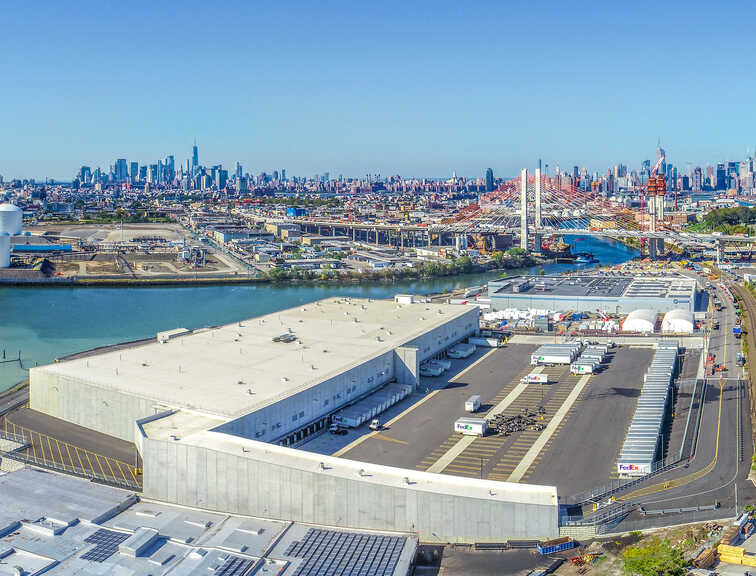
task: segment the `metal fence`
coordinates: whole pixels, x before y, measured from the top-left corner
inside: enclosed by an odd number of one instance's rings
[[[694,387],[694,392],[700,388],[698,405],[694,422],[690,410],[686,419],[685,429],[680,451],[669,455],[665,458],[652,463],[651,473],[635,478],[620,478],[577,494],[565,500],[576,505],[599,501],[610,497],[622,491],[636,486],[657,475],[689,462],[695,453],[698,430],[700,425],[701,409],[704,403],[706,390],[706,380],[697,380]],[[688,443],[688,438],[692,435],[691,449],[687,455],[683,449]],[[683,384],[690,385],[688,379],[678,382],[678,386]],[[691,399],[691,407],[695,398]]]
[[[21,445],[16,449],[4,451],[0,450],[0,459],[5,458],[18,462],[75,476],[99,483],[119,488],[136,491],[142,491],[142,485],[136,478],[120,480],[116,478],[101,474],[93,470],[90,472],[51,460],[33,456],[27,452],[23,452],[30,445],[29,441],[20,435],[0,430],[0,437]]]
[[[726,520],[736,518],[738,513],[736,508],[721,508],[714,509],[709,506],[705,509],[685,512],[653,515],[649,514],[641,518],[626,519],[616,522],[596,526],[596,534],[602,534],[623,533],[633,531],[637,531],[698,522]]]

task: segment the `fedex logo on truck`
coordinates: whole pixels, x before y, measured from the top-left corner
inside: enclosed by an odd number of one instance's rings
[[[620,464],[619,466],[619,470],[622,471],[637,471],[640,469],[639,466],[632,464]]]

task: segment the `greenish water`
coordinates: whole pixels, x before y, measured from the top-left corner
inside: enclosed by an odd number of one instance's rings
[[[0,392],[26,378],[31,366],[53,362],[55,358],[99,346],[154,336],[158,331],[181,327],[192,329],[203,326],[223,324],[269,313],[331,296],[346,296],[372,298],[390,298],[397,293],[425,294],[484,284],[500,276],[496,272],[388,284],[376,283],[347,285],[317,284],[278,286],[272,284],[165,287],[0,287],[0,354],[4,349],[6,358],[16,358],[20,349],[23,360],[23,368],[16,363],[0,363]],[[577,250],[593,252],[602,264],[613,264],[625,261],[637,255],[636,251],[609,240],[580,240]],[[578,267],[570,264],[551,264],[543,267],[547,273],[558,273]]]

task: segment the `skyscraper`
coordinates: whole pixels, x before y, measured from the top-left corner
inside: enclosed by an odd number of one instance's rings
[[[661,163],[658,172],[658,174],[666,175],[666,160],[665,162],[666,155],[664,150],[661,146],[660,140],[659,138],[657,149],[656,160],[658,164],[661,159]]]
[[[197,168],[199,164],[198,163],[198,148],[195,140],[195,142],[192,148],[192,171],[196,171]]]
[[[130,165],[129,177],[131,182],[134,183],[138,180],[139,176],[139,166],[138,162],[131,162]]]
[[[494,177],[492,168],[487,168],[485,175],[485,191],[489,192],[493,191],[494,187]]]
[[[127,163],[126,159],[117,159],[114,168],[114,177],[117,182],[125,182],[128,177],[128,172]]]

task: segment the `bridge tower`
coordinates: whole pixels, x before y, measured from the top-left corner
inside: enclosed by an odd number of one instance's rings
[[[528,172],[526,167],[521,172],[521,219],[520,242],[520,247],[526,251],[528,248],[528,232],[527,209],[527,180]]]
[[[534,252],[538,253],[542,253],[542,237],[541,230],[542,226],[541,205],[541,175],[540,160],[539,165],[535,172],[535,208],[534,231]]]
[[[542,225],[541,206],[541,171],[540,167],[536,169],[535,176],[535,220],[534,227],[536,230],[541,229]]]

